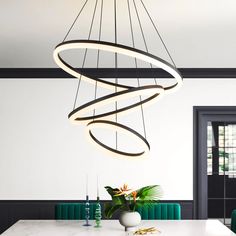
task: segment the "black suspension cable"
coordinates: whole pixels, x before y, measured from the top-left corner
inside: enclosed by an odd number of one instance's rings
[[[90,39],[93,26],[95,14],[97,8],[97,4],[98,0],[96,0],[95,6],[94,9],[91,23],[89,31],[88,40]],[[82,69],[84,66],[87,54],[87,48],[85,51],[83,62]]]
[[[76,105],[78,94],[81,82],[81,74],[80,76],[77,87],[76,92],[74,103],[73,108],[74,111]]]
[[[97,8],[97,4],[98,0],[96,0],[95,6],[94,9],[91,23],[89,31],[88,40],[90,39],[93,26],[95,14]],[[78,94],[81,82],[81,78],[82,76],[80,73],[80,76],[77,88],[75,99],[73,109],[74,110],[76,105]],[[83,69],[85,62],[87,55],[87,50],[86,48],[84,55],[82,66]]]
[[[139,25],[141,32],[145,47],[147,53],[148,51],[149,53],[148,47],[146,41],[146,40],[143,29],[139,15],[135,1],[136,0],[133,0],[134,5],[135,9],[135,10],[139,24]],[[155,84],[157,84],[156,79],[157,78],[154,78]],[[151,68],[153,68],[152,64],[150,63],[149,63]]]
[[[145,46],[146,52],[149,52],[148,49],[145,36],[143,30],[143,29],[140,18],[138,13],[137,8],[135,1],[136,0],[133,0],[133,5],[134,3],[135,10],[139,24],[142,36]]]
[[[95,92],[94,101],[96,99],[97,95],[97,84],[98,82],[96,80],[95,87]],[[93,111],[93,116],[95,116],[95,108]],[[94,119],[93,120],[94,122]]]
[[[127,0],[128,10],[129,14],[130,30],[131,28],[132,43],[134,49],[135,47],[134,35],[133,31],[132,20],[131,16],[130,7],[129,0]],[[143,127],[145,139],[146,139],[146,131],[145,122],[143,108],[142,103],[141,105],[141,111],[142,117]],[[140,82],[138,77],[137,79],[138,83],[138,87],[140,87]],[[137,70],[137,60],[135,57],[135,64]],[[141,95],[140,97],[139,95],[140,103],[142,100]]]
[[[164,41],[161,36],[153,20],[147,9],[142,0],[141,1],[141,2],[151,22],[153,26],[161,41],[170,59],[175,67],[176,68],[177,68],[175,63],[172,57],[171,56],[169,51],[165,43],[164,42]]]
[[[68,36],[73,27],[80,15],[88,1],[89,0],[86,0],[84,4],[76,17],[69,29],[64,38],[62,42],[64,42]]]
[[[116,4],[116,0],[114,0],[114,24],[115,28],[114,26],[115,30],[115,44],[117,44],[117,18],[116,14],[117,14]],[[117,69],[118,62],[117,61],[117,53],[115,53],[115,68]],[[118,135],[116,130],[116,150],[118,147]],[[115,108],[117,112],[117,100],[115,103]],[[117,76],[115,79],[115,82],[117,85],[118,81]],[[117,114],[116,112],[115,116],[116,124],[117,122]],[[117,92],[117,86],[115,86],[115,92]]]
[[[100,16],[99,31],[99,36],[98,38],[100,42],[101,39],[101,31],[102,25],[103,9],[103,0],[101,0],[101,9]],[[99,67],[100,51],[99,49],[97,52],[97,68]],[[97,86],[98,82],[96,80],[95,89],[95,95],[94,99],[98,98],[97,97]],[[95,115],[95,110],[94,108],[93,115],[94,117]]]
[[[114,0],[114,21],[115,35],[115,44],[117,44],[117,18],[116,14],[117,14],[116,4],[116,0]],[[117,68],[117,63],[118,65],[117,58],[117,53],[115,53],[115,68]],[[116,76],[115,81],[117,84],[118,82],[118,80]],[[116,89],[117,91],[117,86]]]
[[[128,9],[129,17],[130,27],[131,31],[132,45],[135,49],[135,47],[134,36],[132,23],[131,14],[129,0],[127,0]],[[137,60],[135,57],[135,63],[137,69]]]

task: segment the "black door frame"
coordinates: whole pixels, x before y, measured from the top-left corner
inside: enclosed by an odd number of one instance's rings
[[[193,191],[194,213],[194,219],[207,219],[207,208],[208,210],[207,195],[208,195],[207,190],[208,185],[207,180],[207,162],[206,158],[207,148],[207,121],[214,121],[231,122],[236,121],[236,106],[194,106],[193,109]]]

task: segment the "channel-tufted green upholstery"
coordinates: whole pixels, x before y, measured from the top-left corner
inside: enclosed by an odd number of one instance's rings
[[[232,212],[231,217],[231,229],[235,234],[236,232],[236,210],[235,208]]]
[[[60,220],[68,220],[81,219],[85,219],[85,203],[60,203],[55,206],[55,219]],[[95,219],[95,217],[96,203],[90,203],[90,219]]]
[[[180,220],[181,218],[181,208],[180,204],[176,203],[154,203],[150,204],[145,204],[142,206],[137,208],[137,210],[140,214],[142,219],[153,219],[172,220]]]

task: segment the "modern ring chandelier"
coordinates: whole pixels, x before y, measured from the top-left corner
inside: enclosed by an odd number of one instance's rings
[[[146,138],[146,132],[143,106],[159,99],[164,95],[177,90],[182,84],[182,77],[175,64],[143,0],[85,0],[82,5],[76,17],[61,43],[56,46],[53,55],[56,64],[65,71],[78,79],[78,84],[76,92],[73,110],[69,113],[68,117],[71,122],[76,124],[85,123],[88,136],[92,142],[96,144],[101,148],[120,157],[143,157],[149,152],[150,146]],[[170,84],[161,84],[156,77],[152,78],[152,82],[144,85],[140,83],[145,79],[136,75],[137,84],[129,83],[129,75],[127,79],[120,79],[119,75],[118,56],[128,58],[133,62],[132,71],[136,72],[141,62],[148,66],[147,70],[158,68],[168,72],[172,78]],[[89,72],[89,67],[86,68],[86,59],[88,62],[88,54],[90,51],[95,52],[92,57],[96,59],[96,64],[92,67],[98,69],[103,53],[111,54],[114,60],[113,68],[116,73],[115,78],[108,79],[100,78],[85,72],[85,68]],[[164,49],[171,62],[170,63],[150,52],[147,41],[147,37],[144,32],[144,24],[141,16],[145,16],[157,37]],[[129,126],[118,122],[118,115],[125,114],[138,108],[140,108],[142,120],[143,131],[143,135],[139,133]],[[129,28],[123,30],[129,33],[130,37],[130,43],[126,44],[118,42],[118,25],[119,21],[118,14],[118,6],[122,6],[122,14],[127,13],[127,22],[121,24]],[[81,81],[90,83],[94,88],[94,95],[93,99],[77,106],[77,102]],[[117,141],[119,132],[127,136],[137,144],[140,150],[128,151],[119,146]],[[111,145],[97,136],[95,130],[115,130],[115,145]],[[66,40],[81,19],[83,27],[87,23],[88,34],[78,37],[72,40]],[[69,51],[80,51],[79,57],[82,59],[79,66],[72,66],[62,55]],[[112,39],[108,37],[102,40],[102,36],[109,33],[103,33],[108,27],[112,27]],[[98,88],[108,89],[109,94],[98,96]],[[105,17],[104,11],[106,3],[109,7],[109,16]],[[144,50],[137,46],[139,41],[142,41]],[[103,108],[110,104],[111,109],[99,111]],[[139,31],[139,36],[137,40],[135,30]],[[82,20],[82,16],[86,17],[86,22]],[[124,101],[133,101],[124,105]],[[115,121],[111,119],[115,117]]]

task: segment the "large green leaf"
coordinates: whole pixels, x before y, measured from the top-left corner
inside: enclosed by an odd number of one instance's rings
[[[105,188],[107,191],[111,196],[112,200],[115,205],[120,205],[124,204],[122,205],[126,204],[126,200],[124,195],[114,196],[119,190],[118,188],[111,188],[110,186],[106,186]]]
[[[120,190],[117,188],[112,188],[109,186],[105,186],[105,188],[107,191],[111,196],[112,198],[116,193],[117,192]]]
[[[114,205],[111,203],[105,203],[105,208],[104,213],[106,218],[111,218],[112,216],[117,210],[122,209],[122,205]]]

